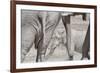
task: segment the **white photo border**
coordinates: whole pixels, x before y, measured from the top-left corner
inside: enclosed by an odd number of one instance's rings
[[[53,67],[57,66],[55,67],[60,66],[68,66],[83,65],[94,64],[94,41],[95,43],[94,38],[94,34],[95,36],[94,29],[95,31],[94,26],[95,28],[94,23],[94,11],[95,13],[94,9],[79,8],[67,7],[60,7],[46,6],[29,5],[18,5],[17,3],[16,8],[16,67],[17,69],[32,68],[38,68],[43,67],[41,68],[46,67]],[[21,48],[21,9],[32,10],[41,10],[56,11],[61,11],[76,12],[80,12],[84,13],[82,12],[90,13],[90,58],[91,56],[90,60],[86,60],[74,61],[68,61],[64,62],[66,61],[58,62],[48,62],[34,63],[21,63],[20,58],[21,60],[20,56],[21,58],[21,52],[20,54]]]

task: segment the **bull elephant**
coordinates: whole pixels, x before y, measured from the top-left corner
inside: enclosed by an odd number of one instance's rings
[[[22,30],[21,34],[22,32],[22,37],[21,42],[22,40],[21,45],[21,61],[23,62],[27,53],[28,53],[33,44],[35,44],[35,47],[37,50],[36,62],[43,61],[42,57],[43,59],[42,55],[45,55],[46,49],[47,48],[50,41],[51,37],[52,36],[55,29],[59,22],[60,18],[60,13],[58,12],[54,12],[38,11],[32,11],[22,10],[22,20],[21,24],[22,24],[21,26]]]

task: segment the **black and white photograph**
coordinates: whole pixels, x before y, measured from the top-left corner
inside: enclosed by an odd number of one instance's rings
[[[71,12],[55,11],[46,11],[28,10],[23,10],[22,8],[21,13],[21,62],[23,63],[27,63],[33,62],[31,63],[38,62],[48,62],[65,61],[82,60],[86,59],[87,60],[91,59],[90,58],[90,52],[89,54],[90,46],[90,14],[88,13]]]

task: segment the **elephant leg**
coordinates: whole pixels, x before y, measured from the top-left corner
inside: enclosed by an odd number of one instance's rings
[[[70,24],[66,24],[67,26],[67,32],[66,33],[67,37],[66,35],[67,39],[66,37],[67,41],[67,49],[69,57],[69,60],[73,60],[73,56],[74,48],[74,44],[73,39],[71,35],[71,25]]]
[[[73,56],[74,44],[71,37],[71,30],[70,19],[70,15],[66,16],[62,16],[62,21],[64,25],[66,32],[66,37],[67,43],[66,44],[66,48],[69,58],[69,60],[73,60]],[[72,47],[72,45],[73,45],[73,46]]]
[[[88,53],[89,53],[90,43],[90,25],[89,25],[85,39],[82,47],[82,60],[85,58],[90,59],[90,57]]]
[[[21,62],[23,62],[27,53],[28,53],[30,49],[33,45],[34,40],[36,31],[34,29],[31,25],[24,25],[23,27],[22,25],[21,38]]]

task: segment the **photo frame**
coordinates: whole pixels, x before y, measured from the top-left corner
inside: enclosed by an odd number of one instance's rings
[[[11,3],[11,31],[11,37],[10,35],[11,43],[11,72],[22,72],[37,71],[56,70],[65,69],[69,69],[86,68],[97,67],[97,6],[93,5],[85,5],[73,4],[53,3],[42,2],[24,1],[18,1],[12,0]],[[49,41],[50,48],[49,50],[47,46],[46,46]],[[30,53],[27,57],[27,55],[30,50],[31,55]],[[31,49],[33,45],[34,48],[35,46],[35,49]],[[65,52],[65,47],[67,51],[67,53],[65,53]],[[52,43],[50,45],[50,39]],[[73,50],[73,46],[74,48],[74,53]],[[50,46],[54,46],[53,48]],[[30,44],[31,46],[31,47],[29,46]],[[49,56],[46,55],[50,54],[49,55]],[[55,50],[58,49],[60,50]],[[42,56],[43,54],[43,58]],[[24,60],[23,58],[24,56]],[[26,57],[26,61],[25,59]]]

